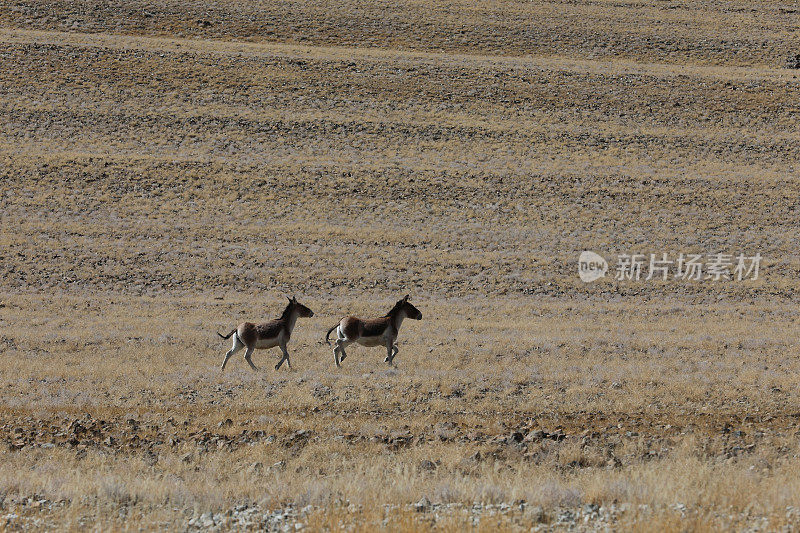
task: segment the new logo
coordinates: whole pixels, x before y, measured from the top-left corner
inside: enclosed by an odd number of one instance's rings
[[[578,266],[580,279],[587,283],[595,281],[605,276],[608,270],[608,263],[604,258],[595,252],[588,251],[584,251],[580,254]]]

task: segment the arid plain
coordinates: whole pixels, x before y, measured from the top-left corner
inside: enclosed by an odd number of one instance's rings
[[[0,9],[0,530],[171,529],[486,530],[506,529],[771,530],[800,527],[800,172],[800,88],[793,59],[800,53],[800,14],[791,2],[576,1],[572,2],[235,2],[8,0]],[[648,280],[581,282],[576,261],[582,249],[604,254],[759,253],[763,256],[758,280]],[[385,366],[381,348],[353,348],[339,369],[323,335],[342,315],[378,316],[407,292],[425,319],[403,323],[395,369]],[[299,322],[289,346],[295,371],[273,370],[279,351],[255,352],[256,373],[238,355],[219,371],[228,343],[216,337],[243,320],[260,321],[279,315],[289,294],[316,312]]]

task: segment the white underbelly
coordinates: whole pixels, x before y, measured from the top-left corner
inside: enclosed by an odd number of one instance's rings
[[[275,347],[280,345],[280,342],[282,335],[279,335],[275,337],[270,339],[261,339],[256,342],[255,349],[266,349]]]
[[[382,346],[386,346],[386,337],[382,336],[366,337],[360,337],[357,341],[357,343],[363,346],[369,347]]]

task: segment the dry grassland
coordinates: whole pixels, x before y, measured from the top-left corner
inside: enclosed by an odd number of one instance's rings
[[[800,258],[799,71],[785,68],[786,57],[800,53],[798,10],[782,2],[398,2],[7,1],[0,9],[0,530],[240,529],[388,530],[774,530],[800,528]],[[758,281],[579,281],[577,255],[585,248],[603,253],[759,253],[764,257]],[[386,367],[381,349],[352,348],[340,370],[322,338],[342,314],[378,315],[408,292],[425,317],[402,325],[397,369]],[[299,322],[289,347],[296,371],[271,371],[278,351],[256,352],[254,373],[238,355],[219,373],[227,343],[215,335],[241,321],[273,318],[284,306],[283,294],[294,294],[316,314]]]

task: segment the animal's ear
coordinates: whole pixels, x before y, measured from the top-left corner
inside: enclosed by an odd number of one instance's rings
[[[286,296],[288,301],[291,302],[292,302],[292,298],[291,298],[287,296]]]
[[[403,301],[408,301],[410,296],[410,295],[407,294],[404,298]]]
[[[293,296],[291,300],[291,301],[295,303],[297,302],[296,298],[297,297],[293,295]]]

